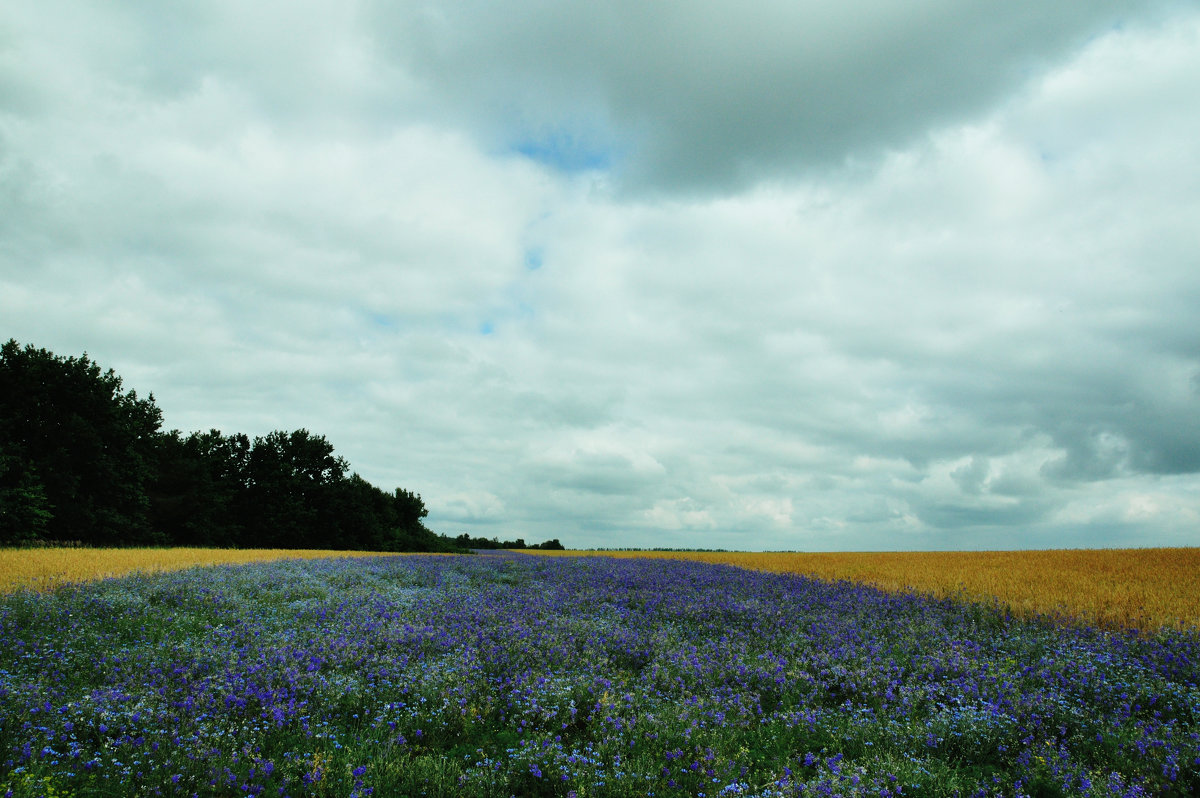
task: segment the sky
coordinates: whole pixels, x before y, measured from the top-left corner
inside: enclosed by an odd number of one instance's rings
[[[321,435],[370,483],[420,493],[434,532],[591,546],[821,551],[990,549],[1200,545],[1200,52],[1200,5],[1183,0],[1008,0],[661,2],[291,0],[92,3],[72,0],[18,0],[0,5],[0,338],[94,359],[164,411],[164,428],[255,434],[304,428]]]

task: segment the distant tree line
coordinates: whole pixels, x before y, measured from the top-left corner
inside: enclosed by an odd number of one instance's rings
[[[564,546],[556,539],[552,539],[539,544],[527,545],[523,538],[518,538],[513,541],[501,541],[494,537],[490,539],[479,537],[473,537],[465,533],[453,538],[455,545],[463,549],[477,549],[490,550],[513,549],[550,550],[564,550]]]
[[[302,429],[291,432],[277,431],[253,439],[243,434],[161,432],[162,416],[152,394],[140,399],[135,391],[123,391],[121,378],[83,356],[61,358],[46,350],[8,340],[0,350],[0,545],[76,542],[91,546],[174,545],[256,548],[308,548],[389,551],[456,551],[490,546],[460,546],[456,540],[430,531],[422,521],[428,514],[420,495],[401,488],[388,493],[355,474],[324,437]]]
[[[455,546],[426,528],[421,521],[428,514],[419,495],[400,488],[389,494],[351,472],[345,459],[335,456],[333,446],[324,438],[302,429],[291,432],[278,431],[250,440],[245,434],[224,435],[216,430],[184,436],[177,431],[157,436],[152,471],[155,476],[147,485],[150,529],[175,545],[342,549],[389,551],[451,551]]]
[[[638,547],[592,547],[584,551],[607,552],[615,551],[624,552],[680,552],[703,553],[728,553],[732,550],[721,548],[660,547],[649,548]]]

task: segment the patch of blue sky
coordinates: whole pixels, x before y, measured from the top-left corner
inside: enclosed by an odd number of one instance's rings
[[[367,317],[372,327],[379,329],[395,329],[397,325],[395,320],[391,315],[372,312],[368,312]]]
[[[510,147],[513,151],[536,162],[565,173],[574,173],[611,170],[618,155],[613,147],[600,143],[596,139],[567,130],[555,129],[540,135],[530,136],[519,139]]]
[[[544,260],[544,256],[543,251],[539,248],[528,250],[525,254],[524,264],[527,270],[532,271],[538,270],[543,266]]]
[[[522,325],[535,319],[537,314],[534,306],[528,302],[513,296],[508,303],[501,306],[491,307],[475,329],[480,337],[489,337],[495,335],[501,328],[510,329],[515,325]]]

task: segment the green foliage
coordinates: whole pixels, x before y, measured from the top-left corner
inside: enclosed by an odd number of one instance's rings
[[[143,401],[134,391],[123,392],[120,378],[84,357],[63,357],[11,340],[0,349],[0,545],[77,541],[93,545],[172,545],[420,551],[458,551],[453,542],[428,530],[421,521],[428,513],[419,494],[398,488],[390,494],[355,475],[326,438],[306,430],[278,431],[252,439],[241,433],[160,431],[162,416],[151,395]]]
[[[512,541],[501,541],[494,537],[490,539],[479,537],[473,537],[464,533],[454,538],[454,543],[461,549],[477,549],[490,550],[513,549],[552,550],[564,550],[564,547],[558,539],[552,539],[539,544],[527,544],[522,537]]]
[[[372,485],[355,473],[348,473],[348,465],[325,438],[301,429],[290,433],[278,431],[250,440],[243,434],[226,436],[216,430],[185,437],[177,431],[163,437],[159,452],[159,473],[152,492],[156,523],[177,543],[192,545],[232,545],[257,548],[308,548],[398,551],[447,551],[449,542],[424,527],[420,520],[428,514],[419,495],[399,488],[392,495]]]
[[[161,436],[156,447],[156,477],[150,488],[151,511],[155,528],[163,531],[172,542],[180,545],[225,547],[237,545],[243,538],[244,527],[239,516],[239,498],[244,490],[251,443],[247,436],[239,434],[225,436],[215,429],[205,433],[195,432],[184,438],[178,430]]]
[[[276,431],[254,440],[244,472],[244,491],[241,496],[241,514],[257,541],[255,545],[270,548],[318,548],[318,539],[324,535],[321,525],[322,509],[329,499],[330,486],[343,479],[347,465],[344,460],[333,456],[333,447],[321,436],[314,436],[302,429],[289,433]]]
[[[23,466],[15,457],[0,453],[0,545],[21,545],[35,542],[43,538],[52,515],[51,508],[44,488],[33,466]]]
[[[77,540],[94,545],[162,542],[149,525],[146,485],[152,476],[151,457],[162,418],[152,396],[140,400],[135,391],[122,392],[122,381],[111,369],[105,372],[87,357],[57,357],[49,351],[9,341],[0,348],[0,453],[6,461],[0,489],[4,491],[5,535],[9,539]]]

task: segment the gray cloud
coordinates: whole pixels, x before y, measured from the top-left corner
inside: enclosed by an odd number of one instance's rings
[[[684,16],[658,5],[327,5],[304,6],[35,4],[0,11],[0,311],[4,334],[66,354],[85,351],[158,399],[170,427],[261,433],[303,427],[324,433],[369,481],[421,492],[435,529],[593,545],[711,546],[760,549],[945,548],[1197,543],[1200,460],[1200,238],[1200,116],[1191,101],[1200,64],[1200,18],[1192,6],[1163,4],[925,4],[833,10],[699,6]]]
[[[596,4],[527,3],[377,4],[377,34],[384,50],[427,88],[444,114],[469,121],[492,147],[568,139],[590,149],[609,149],[622,164],[621,178],[642,189],[674,191],[735,188],[778,175],[779,171],[833,166],[914,141],[934,126],[965,120],[986,109],[1035,75],[1065,60],[1087,40],[1163,4],[1117,0],[1076,4],[957,2],[929,0],[901,5],[864,0],[834,5],[813,2],[743,6],[717,2],[687,4],[620,2]]]

